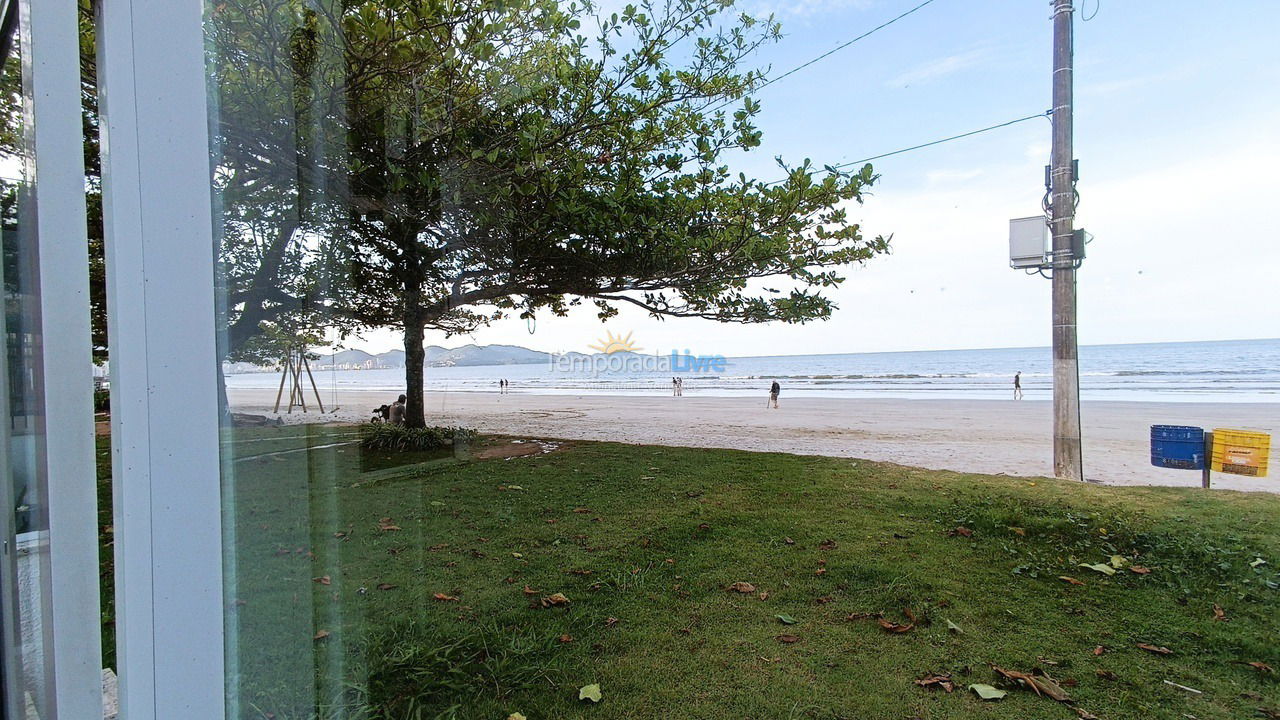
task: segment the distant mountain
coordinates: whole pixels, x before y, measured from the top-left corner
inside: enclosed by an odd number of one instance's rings
[[[426,350],[426,365],[436,367],[532,364],[549,362],[550,354],[513,345],[496,345],[480,346],[469,344],[458,348],[448,349],[437,346],[429,346]]]
[[[375,356],[381,367],[402,368],[405,366],[405,353],[403,350],[393,349]]]
[[[484,346],[469,344],[456,348],[447,348],[433,345],[425,348],[425,365],[430,367],[508,365],[550,363],[552,354],[512,345],[490,345]],[[312,362],[312,368],[327,370],[401,368],[405,367],[405,352],[400,349],[393,349],[376,355],[359,349],[347,349],[332,353],[318,352],[318,358]],[[257,366],[246,363],[226,363],[223,370],[229,374],[252,372],[279,371],[277,366]],[[588,357],[580,353],[572,352],[565,354],[574,357]]]

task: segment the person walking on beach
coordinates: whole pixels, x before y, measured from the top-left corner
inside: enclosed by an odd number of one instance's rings
[[[405,424],[407,396],[402,394],[398,397],[397,401],[390,406],[387,421],[392,424],[401,425]]]
[[[780,385],[776,380],[772,382],[769,393],[769,398],[766,407],[778,408],[778,397],[780,393]]]
[[[1020,379],[1021,373],[1020,371],[1015,374],[1013,381],[1014,393],[1014,400],[1020,400],[1023,396],[1023,392]]]
[[[678,384],[679,386],[678,380],[674,375],[672,378],[672,391],[673,397],[678,396]]]
[[[681,398],[683,394],[683,378],[678,377],[676,381],[676,395]]]

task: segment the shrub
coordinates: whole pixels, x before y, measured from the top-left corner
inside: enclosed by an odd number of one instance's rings
[[[471,441],[476,435],[475,431],[466,428],[437,426],[421,428],[411,428],[400,425],[385,423],[369,424],[364,431],[361,443],[364,449],[404,452],[433,450],[451,446],[456,438]]]

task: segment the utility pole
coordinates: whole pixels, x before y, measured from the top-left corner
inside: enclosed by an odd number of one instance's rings
[[[1053,91],[1051,176],[1052,294],[1054,402],[1054,469],[1056,477],[1083,481],[1077,342],[1076,299],[1076,266],[1079,261],[1074,252],[1075,171],[1073,153],[1073,0],[1053,0]]]

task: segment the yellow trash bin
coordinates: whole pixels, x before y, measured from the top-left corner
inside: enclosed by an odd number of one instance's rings
[[[1238,429],[1218,428],[1213,430],[1213,442],[1211,456],[1211,466],[1213,471],[1260,477],[1266,477],[1270,444],[1270,437],[1267,433]]]

